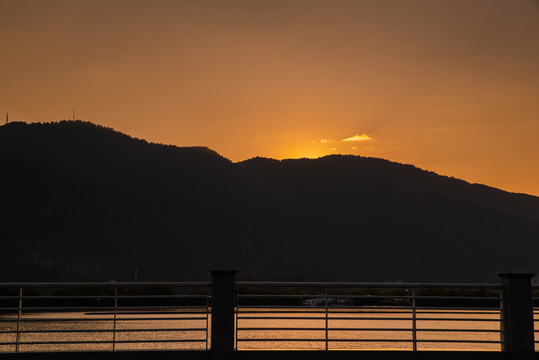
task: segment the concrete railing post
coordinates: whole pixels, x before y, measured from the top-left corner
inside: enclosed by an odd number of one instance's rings
[[[238,271],[210,271],[212,277],[211,318],[211,356],[212,360],[231,359],[234,357],[235,326],[235,275]]]
[[[510,352],[514,354],[529,354],[533,353],[535,348],[534,339],[533,299],[532,297],[531,278],[535,275],[530,273],[499,273],[498,275],[503,281],[505,285],[505,289],[502,296],[502,319],[503,323],[502,344],[502,350],[506,352]]]

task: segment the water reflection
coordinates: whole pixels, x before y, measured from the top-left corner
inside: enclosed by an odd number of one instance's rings
[[[30,351],[101,351],[122,350],[170,350],[179,349],[206,350],[209,345],[211,316],[203,312],[180,312],[118,313],[114,332],[113,313],[56,312],[24,314],[23,321],[18,324],[16,314],[5,314],[0,317],[0,352],[15,352],[17,325],[20,330],[18,350],[22,352]],[[332,309],[326,316],[325,311],[288,309],[258,309],[241,308],[237,322],[237,346],[238,350],[257,349],[298,349],[321,350],[327,349],[381,350],[412,350],[414,324],[410,310],[388,310],[373,307],[369,309]],[[415,323],[418,350],[469,350],[500,351],[500,316],[498,311],[480,311],[464,310],[454,311],[418,310]],[[456,343],[444,341],[468,341]]]

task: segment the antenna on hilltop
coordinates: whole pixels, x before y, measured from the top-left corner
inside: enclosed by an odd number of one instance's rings
[[[9,115],[8,114],[10,113],[6,112],[6,124],[8,124],[9,119]]]
[[[75,121],[75,110],[73,110],[73,121]]]

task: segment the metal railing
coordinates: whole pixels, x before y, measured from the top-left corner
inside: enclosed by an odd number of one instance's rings
[[[536,351],[539,350],[539,284],[533,284],[532,287],[532,297],[534,309],[533,315],[534,329],[534,342],[536,350]]]
[[[0,352],[41,351],[108,351],[177,348],[180,343],[182,348],[209,350],[210,293],[209,282],[167,282],[133,283],[107,282],[103,283],[0,283]]]
[[[253,349],[359,350],[364,349],[412,351],[431,350],[462,350],[519,352],[534,352],[534,320],[533,300],[539,301],[539,286],[531,286],[531,274],[499,274],[504,284],[433,284],[405,283],[301,282],[250,282],[234,281],[235,271],[212,271],[212,282],[90,283],[0,283],[0,352],[163,350],[167,349],[211,351],[216,357],[229,358],[232,352]],[[534,288],[538,298],[533,297]]]
[[[500,351],[502,326],[501,319],[502,284],[413,284],[391,283],[322,283],[288,282],[237,282],[236,349],[298,348],[327,350],[338,349],[379,349],[422,350],[435,349]]]

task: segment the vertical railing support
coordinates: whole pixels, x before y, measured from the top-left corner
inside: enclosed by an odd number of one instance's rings
[[[533,303],[531,283],[531,278],[535,275],[530,273],[498,273],[498,275],[503,281],[505,285],[505,289],[502,293],[502,319],[503,323],[502,344],[502,351],[509,352],[516,354],[530,354],[534,352],[534,324]]]
[[[234,357],[235,331],[235,275],[238,271],[210,271],[212,277],[211,318],[211,356],[212,360],[231,359]]]
[[[205,336],[205,346],[206,346],[205,350],[207,351],[209,348],[209,328],[210,310],[210,296],[206,297],[206,320],[205,325],[206,329]]]
[[[23,292],[23,288],[21,287],[19,288],[18,309],[17,320],[16,331],[15,352],[18,353],[19,351],[20,334],[21,330],[22,310]]]
[[[416,291],[415,287],[413,288],[412,289],[412,333],[413,351],[417,351],[417,314],[416,309],[417,311],[416,305],[417,307],[416,300]]]
[[[325,351],[329,350],[329,341],[328,343],[329,335],[329,308],[328,310],[329,302],[328,293],[328,289],[326,286],[325,291]]]
[[[116,350],[116,330],[117,324],[118,304],[118,289],[116,285],[114,288],[114,302],[113,323],[113,332],[112,347],[112,351],[115,352]]]

